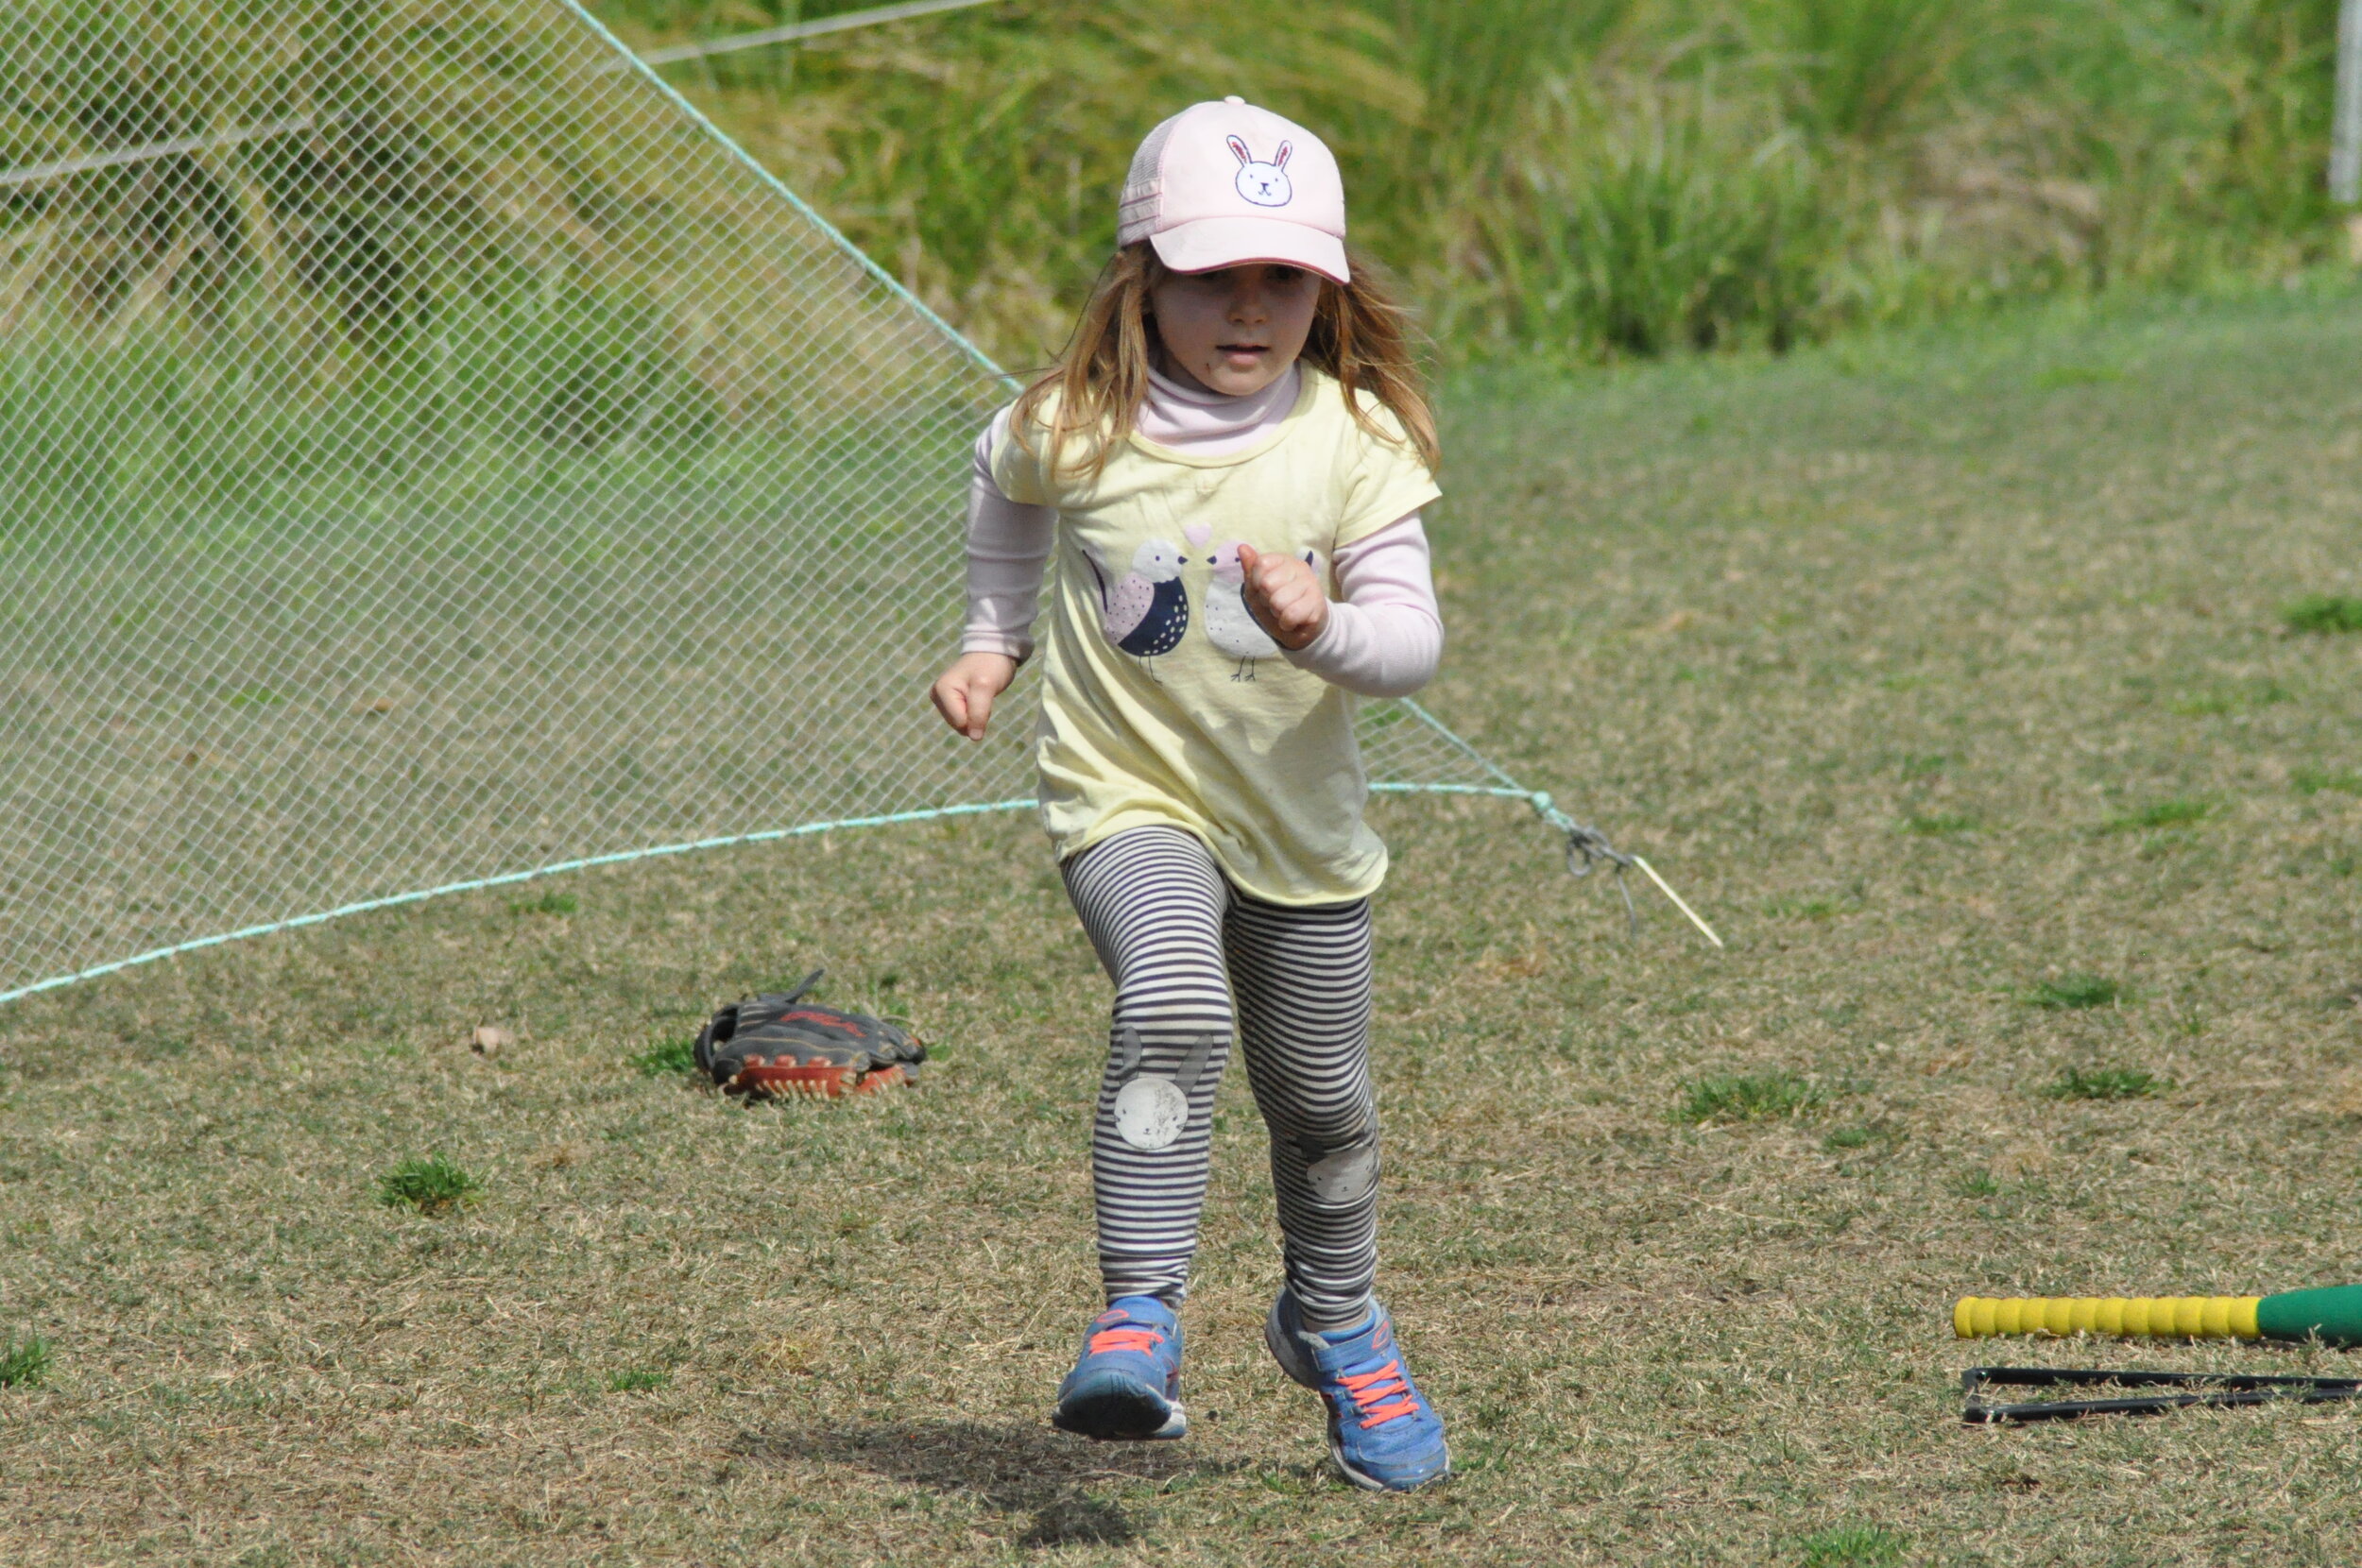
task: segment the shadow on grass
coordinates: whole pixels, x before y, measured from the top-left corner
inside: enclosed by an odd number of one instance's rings
[[[1192,1459],[1164,1444],[1099,1444],[1030,1424],[991,1425],[965,1423],[865,1424],[811,1429],[774,1427],[743,1433],[731,1452],[763,1464],[828,1463],[861,1467],[885,1477],[940,1493],[974,1496],[998,1513],[1031,1520],[1019,1541],[1028,1548],[1087,1543],[1120,1544],[1138,1540],[1139,1530],[1114,1501],[1086,1494],[1090,1484],[1111,1480],[1156,1483],[1174,1476],[1229,1473],[1251,1467],[1244,1462]]]

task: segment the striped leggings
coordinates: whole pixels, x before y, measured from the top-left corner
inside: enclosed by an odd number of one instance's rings
[[[1182,1300],[1207,1182],[1210,1112],[1236,1027],[1256,1101],[1268,1129],[1288,1283],[1309,1327],[1340,1329],[1365,1318],[1376,1267],[1378,1124],[1368,1065],[1373,943],[1368,902],[1293,908],[1258,901],[1231,887],[1200,840],[1178,829],[1150,827],[1121,831],[1062,864],[1069,895],[1116,989],[1108,1062],[1099,1093],[1093,1146],[1093,1180],[1101,1268],[1107,1297],[1138,1294]],[[1141,1107],[1156,1110],[1160,1097],[1168,1120],[1142,1135]],[[1133,1090],[1119,1116],[1119,1097],[1135,1079],[1166,1079]]]

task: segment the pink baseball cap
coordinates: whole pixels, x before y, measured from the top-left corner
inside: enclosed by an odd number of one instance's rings
[[[1220,102],[1199,102],[1154,128],[1134,156],[1119,209],[1119,245],[1149,240],[1162,263],[1177,272],[1193,273],[1258,262],[1302,266],[1342,284],[1348,281],[1344,186],[1334,157],[1318,137],[1292,122],[1231,95]]]

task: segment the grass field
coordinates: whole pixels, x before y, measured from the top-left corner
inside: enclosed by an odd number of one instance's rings
[[[1466,734],[1667,870],[1731,939],[1713,954],[1652,900],[1633,939],[1607,887],[1567,879],[1529,815],[1490,802],[1378,807],[1399,861],[1380,906],[1380,1078],[1390,1147],[1382,1286],[1453,1432],[1459,1478],[1429,1494],[1371,1499],[1327,1478],[1313,1404],[1266,1362],[1256,1328],[1278,1275],[1260,1137],[1241,1079],[1226,1084],[1191,1332],[1192,1439],[1167,1448],[1096,1447],[1052,1434],[1042,1418],[1091,1299],[1084,1134],[1105,990],[1030,824],[989,820],[681,861],[359,920],[40,997],[0,1013],[0,1340],[48,1350],[0,1361],[0,1559],[9,1563],[1121,1562],[2343,1563],[2362,1525],[2357,1412],[2286,1408],[2020,1431],[1962,1430],[1953,1379],[1974,1360],[2292,1371],[2345,1358],[2287,1349],[1954,1343],[1946,1313],[1956,1294],[2264,1291],[2353,1279],[2362,1193],[2362,635],[2306,597],[2362,595],[2362,301],[2329,292],[2022,319],[1985,333],[1858,339],[1792,357],[1459,385],[1438,549],[1453,644],[1434,704]],[[719,998],[828,963],[831,1000],[886,1002],[944,1044],[932,1083],[886,1102],[742,1110],[639,1065]],[[486,1023],[518,1037],[489,1057],[466,1043]]]

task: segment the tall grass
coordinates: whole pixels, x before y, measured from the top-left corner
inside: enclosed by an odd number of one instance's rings
[[[1632,80],[1596,88],[1560,79],[1518,139],[1516,160],[1499,168],[1491,199],[1476,205],[1463,281],[1435,288],[1455,342],[1504,351],[1653,353],[1757,342],[1785,349],[1827,313],[1819,262],[1832,248],[1823,177],[1799,138],[1746,103],[1719,102],[1709,83]]]
[[[1980,20],[1977,7],[1954,0],[1758,0],[1741,12],[1741,37],[1778,77],[1782,108],[1794,124],[1833,144],[1874,148],[1922,126],[1960,70],[1969,27]]]
[[[1052,353],[1111,244],[1113,198],[1140,133],[1181,104],[1236,91],[1319,128],[1345,162],[1357,239],[1407,282],[1446,356],[1589,359],[1807,341],[1846,326],[2031,295],[2276,274],[2332,253],[2322,174],[2336,0],[1006,0],[990,7],[666,68],[682,88],[943,313],[1017,366]],[[0,197],[0,243],[10,247],[0,318],[30,353],[44,321],[101,321],[119,347],[145,317],[256,336],[259,359],[303,363],[314,384],[362,383],[490,298],[536,295],[669,194],[633,188],[658,144],[551,166],[534,149],[539,124],[504,120],[551,82],[504,82],[500,40],[473,40],[486,113],[458,113],[457,43],[386,51],[335,76],[336,29],[392,16],[391,0],[337,0],[334,26],[297,46],[293,7],[195,0],[130,31],[95,0],[62,0],[14,32],[0,104],[0,154],[19,164],[75,150],[27,128],[79,125],[77,145],[112,145],[305,109],[337,128],[257,148],[239,181],[197,156],[78,183],[87,210],[67,215],[35,187]],[[649,265],[568,316],[569,330],[514,363],[538,374],[552,352],[580,361],[537,382],[544,405],[513,422],[545,451],[625,448],[655,429],[704,438],[717,418],[743,426],[761,333],[655,300],[679,270]],[[850,8],[856,0],[596,0],[628,42],[647,47]],[[244,77],[217,62],[254,55],[312,63]],[[43,298],[19,285],[36,276],[70,281]],[[163,59],[209,61],[186,79]],[[345,82],[333,103],[307,83]]]
[[[1447,355],[1602,357],[1809,339],[1843,326],[2031,295],[2272,275],[2331,255],[2331,214],[2322,187],[2336,0],[1354,0],[1274,8],[1255,0],[1010,0],[983,9],[814,42],[785,77],[718,61],[677,69],[675,78],[921,292],[1005,359],[1031,364],[1051,350],[1111,241],[1113,198],[1132,145],[1155,119],[1189,101],[1236,91],[1320,128],[1345,162],[1357,236],[1410,282]],[[605,0],[600,9],[634,42],[652,43],[758,26],[788,2],[726,9],[715,0]],[[805,13],[847,9],[853,0],[812,0]]]

